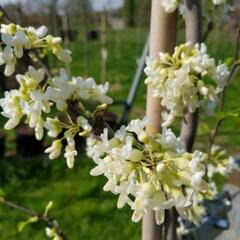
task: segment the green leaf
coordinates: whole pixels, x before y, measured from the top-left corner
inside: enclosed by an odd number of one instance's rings
[[[18,231],[21,232],[22,232],[22,231],[25,227],[27,225],[31,223],[34,223],[38,221],[38,217],[36,216],[29,218],[28,220],[19,222],[18,227]]]
[[[1,197],[5,196],[5,193],[1,187],[0,189],[0,195]]]
[[[49,201],[49,202],[45,208],[44,216],[47,216],[49,211],[52,207],[53,206],[53,202],[51,201]]]
[[[218,120],[228,118],[228,117],[239,118],[240,116],[240,109],[238,108],[231,111],[227,111],[221,112],[216,113],[217,118]]]
[[[226,58],[224,62],[225,62],[225,63],[229,68],[233,63],[233,58],[229,57],[230,58]]]

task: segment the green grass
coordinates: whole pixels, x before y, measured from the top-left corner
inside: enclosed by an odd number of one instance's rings
[[[108,43],[107,42],[108,49],[107,72],[107,80],[111,83],[109,91],[114,100],[126,100],[131,86],[132,81],[137,65],[137,60],[141,54],[143,45],[145,44],[147,34],[147,30],[139,29],[126,29],[118,31],[109,30],[107,35]],[[80,35],[77,41],[70,45],[73,53],[73,59],[77,60],[73,62],[71,70],[73,75],[79,75],[85,77],[93,77],[99,84],[101,80],[100,78],[101,74],[100,63],[101,59],[100,52],[101,50],[100,41],[85,42],[83,35]],[[145,96],[146,88],[142,81],[135,103],[132,116],[143,116],[145,107]],[[114,106],[111,108],[120,116],[123,108]]]
[[[131,223],[131,211],[128,206],[120,210],[116,208],[117,197],[102,190],[105,181],[105,177],[91,177],[89,173],[94,164],[84,156],[80,156],[73,170],[68,170],[64,159],[49,161],[46,157],[34,159],[2,159],[0,163],[1,185],[6,193],[6,198],[28,208],[42,212],[50,199],[55,203],[49,214],[58,220],[59,224],[66,233],[70,240],[89,239],[105,240],[140,239],[140,224]],[[126,99],[136,67],[136,58],[140,55],[148,30],[125,29],[120,31],[108,31],[108,46],[107,79],[111,84],[111,96],[116,100],[122,100]],[[70,44],[73,54],[72,75],[93,76],[100,83],[100,41],[89,42],[87,47],[82,34],[80,34],[76,42]],[[22,233],[18,233],[17,228],[18,222],[27,218],[24,214],[0,206],[0,240],[38,240],[47,239],[44,233],[44,225],[39,222],[26,227]],[[228,147],[232,153],[238,153],[240,141],[239,121],[231,118],[225,122],[217,141]],[[223,33],[216,33],[210,37],[209,50],[212,56],[222,59],[232,55],[234,45],[231,37],[223,37]],[[142,83],[130,117],[143,117],[145,109],[146,88]],[[228,110],[239,105],[240,76],[238,76],[233,86],[227,93],[226,106]],[[199,130],[198,145],[205,149],[207,136]],[[114,105],[111,109],[120,117],[122,108]],[[13,141],[8,141],[7,146],[10,151],[15,147]],[[207,119],[207,125],[211,129],[214,123],[213,119]],[[7,139],[14,137],[12,132]]]
[[[51,163],[48,159],[32,159],[36,162],[29,164],[29,160],[23,159],[18,163],[18,168],[17,172],[11,173],[13,178],[9,180],[8,184],[3,187],[6,194],[7,198],[21,205],[43,213],[45,207],[50,199],[55,203],[50,213],[51,217],[57,218],[59,224],[64,230],[70,239],[138,239],[140,228],[140,224],[135,224],[130,221],[131,213],[129,209],[117,210],[116,205],[117,197],[109,193],[103,192],[102,188],[105,181],[104,177],[91,177],[89,173],[94,164],[86,156],[78,160],[74,170],[67,169],[63,158]],[[8,209],[1,206],[0,211],[0,227],[1,239],[11,240],[19,239],[23,240],[28,239],[46,239],[44,232],[44,225],[40,223],[33,224],[26,227],[21,234],[17,232],[17,223],[28,218],[24,214],[17,211]],[[43,161],[41,165],[39,161]]]

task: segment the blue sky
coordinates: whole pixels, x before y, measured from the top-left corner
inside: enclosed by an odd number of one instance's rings
[[[116,9],[122,6],[123,4],[123,0],[90,0],[93,6],[96,11],[101,11],[105,9],[109,9],[108,10],[112,9]]]
[[[91,3],[95,11],[101,11],[105,9],[110,10],[119,8],[123,5],[123,1],[125,0],[90,0]],[[34,1],[36,0],[0,0],[1,5],[2,5],[10,3],[16,3],[20,2],[25,3],[31,3],[31,5],[33,8],[34,10],[34,5],[38,5],[40,2],[45,3],[49,1],[47,0],[39,0],[35,2]],[[59,2],[63,1],[65,0],[59,0]]]

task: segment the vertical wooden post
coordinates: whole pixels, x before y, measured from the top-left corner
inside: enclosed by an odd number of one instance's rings
[[[101,14],[101,25],[100,29],[101,35],[100,34],[101,50],[101,82],[103,83],[107,81],[107,60],[108,56],[107,45],[107,11],[108,10],[104,9]]]
[[[64,8],[66,9],[62,17],[62,24],[63,30],[62,28],[64,44],[68,46],[70,42],[69,35],[69,30],[70,32],[69,26],[68,9]]]
[[[172,53],[174,49],[176,43],[177,21],[177,12],[170,14],[166,13],[161,4],[159,0],[152,0],[151,16],[150,37],[150,57],[154,58],[158,57],[159,52],[167,52]],[[147,88],[147,109],[146,109],[148,120],[147,131],[153,135],[159,132],[161,128],[161,115],[162,107],[158,98],[153,98],[151,86]],[[142,240],[159,240],[161,237],[161,230],[160,226],[156,225],[155,217],[153,211],[145,215],[143,219],[142,226]]]

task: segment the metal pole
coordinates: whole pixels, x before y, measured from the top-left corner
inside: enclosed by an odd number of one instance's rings
[[[137,69],[134,76],[130,91],[128,95],[127,100],[124,105],[124,108],[122,116],[120,121],[120,125],[126,124],[128,122],[129,112],[130,112],[134,101],[136,97],[137,91],[140,85],[141,78],[145,65],[145,60],[149,52],[149,36],[148,34],[147,39],[139,61]]]

